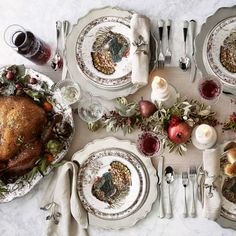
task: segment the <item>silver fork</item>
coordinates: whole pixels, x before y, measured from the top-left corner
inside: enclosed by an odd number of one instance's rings
[[[165,57],[164,57],[162,45],[163,31],[164,22],[162,19],[159,23],[159,38],[160,42],[159,47],[160,48],[158,58],[158,68],[164,68],[165,61]]]
[[[171,62],[172,53],[170,49],[170,33],[171,25],[171,21],[172,20],[168,19],[167,24],[167,46],[165,56],[165,63],[170,64]]]
[[[189,177],[192,187],[192,198],[191,209],[190,216],[192,217],[196,217],[196,213],[195,198],[195,185],[197,173],[196,167],[194,166],[190,166],[189,171]]]
[[[186,172],[182,172],[182,184],[184,188],[184,206],[183,217],[187,217],[188,216],[187,207],[186,192],[186,188],[188,185],[189,181],[188,177],[188,173]]]

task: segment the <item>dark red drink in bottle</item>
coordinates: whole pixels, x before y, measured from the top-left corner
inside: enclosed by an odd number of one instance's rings
[[[5,34],[5,39],[6,43],[15,49],[20,54],[26,58],[37,64],[41,65],[46,64],[49,59],[51,55],[51,51],[49,46],[43,41],[34,35],[32,32],[24,30],[24,28],[18,25],[11,25],[6,29]]]

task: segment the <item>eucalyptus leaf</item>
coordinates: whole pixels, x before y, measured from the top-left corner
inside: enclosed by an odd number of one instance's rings
[[[18,76],[21,77],[25,75],[25,66],[23,65],[17,65],[16,67],[16,71]]]
[[[34,101],[39,102],[40,102],[40,98],[42,98],[42,96],[40,92],[31,90],[32,89],[23,89],[23,90],[26,94],[32,98],[33,98]]]
[[[198,115],[203,116],[207,116],[212,112],[209,110],[203,110],[199,112],[198,111]]]
[[[115,100],[117,101],[119,105],[125,105],[125,107],[128,103],[127,99],[124,97],[119,97]]]

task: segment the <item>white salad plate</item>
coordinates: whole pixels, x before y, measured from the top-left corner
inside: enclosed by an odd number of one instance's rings
[[[157,196],[157,178],[155,169],[152,164],[150,159],[141,155],[134,144],[126,140],[119,140],[112,137],[96,140],[86,145],[84,149],[74,154],[72,160],[79,162],[80,166],[78,177],[78,193],[84,208],[88,211],[89,221],[90,224],[108,229],[117,229],[129,227],[133,225],[139,220],[145,217],[150,210]]]

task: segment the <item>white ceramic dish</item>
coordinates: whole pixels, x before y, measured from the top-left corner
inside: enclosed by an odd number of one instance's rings
[[[73,155],[72,160],[79,162],[81,167],[78,179],[78,191],[83,205],[88,210],[89,224],[108,229],[117,229],[129,227],[133,225],[139,220],[145,217],[150,210],[157,196],[157,180],[156,171],[152,164],[150,159],[141,155],[134,144],[126,140],[119,140],[109,136],[108,138],[96,140],[86,145],[85,148]],[[123,164],[131,173],[131,179],[128,194],[122,199],[126,201],[116,201],[117,205],[108,203],[100,200],[91,193],[94,182],[111,168],[111,164],[114,160]],[[83,183],[87,182],[86,185]]]

